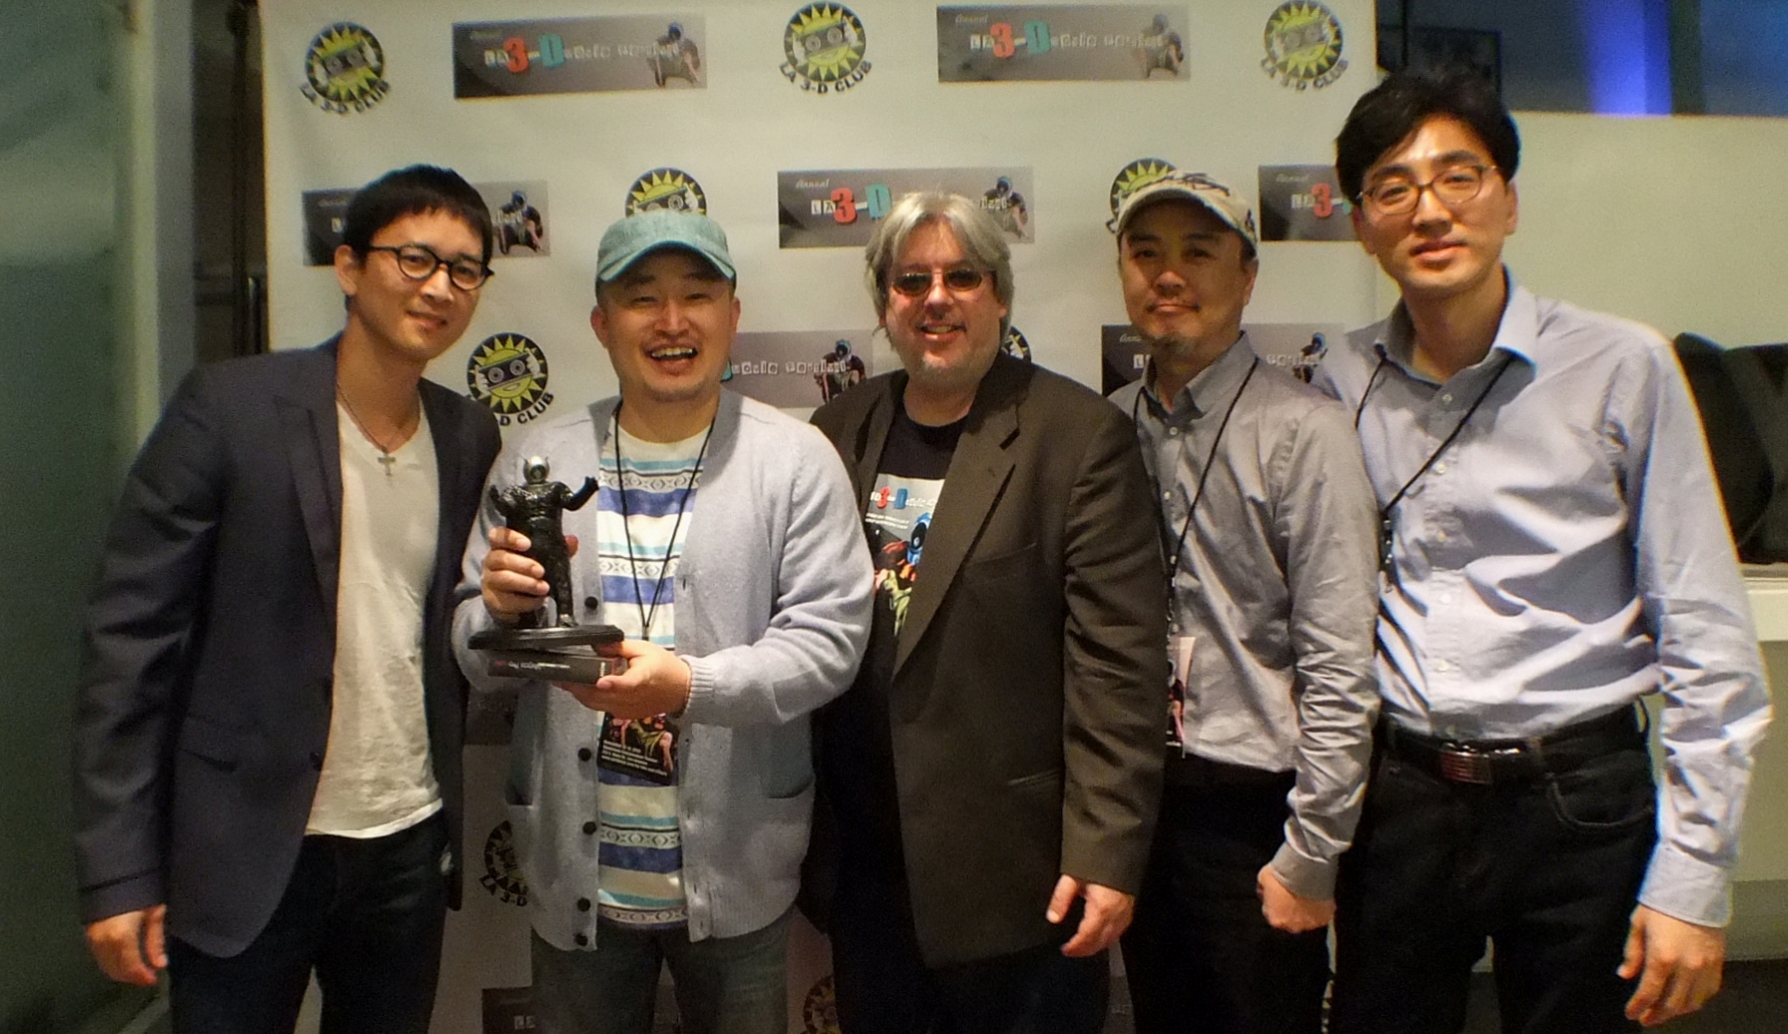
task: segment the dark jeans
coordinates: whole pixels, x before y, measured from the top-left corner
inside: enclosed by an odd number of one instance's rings
[[[966,964],[929,968],[923,963],[911,912],[909,890],[903,882],[853,880],[847,875],[839,894],[830,931],[839,1024],[843,1034],[1097,1034],[1104,1027],[1109,988],[1109,961],[1105,952],[1086,958],[1067,958],[1055,944]],[[1064,939],[1078,922],[1078,909],[1064,921]]]
[[[787,1028],[787,933],[791,912],[759,930],[733,937],[691,941],[685,927],[659,931],[637,930],[599,919],[596,950],[560,950],[532,934],[533,1006],[540,1034],[648,1034],[652,1031],[661,966],[668,965],[674,983],[681,1029],[688,1034],[784,1034]]]
[[[1121,941],[1138,1034],[1320,1034],[1323,1001],[1330,975],[1326,929],[1293,935],[1272,928],[1263,917],[1256,876],[1282,845],[1295,773],[1273,773],[1192,759],[1175,779],[1165,788],[1158,827],[1132,925]]]
[[[440,813],[390,836],[364,840],[331,836],[305,836],[292,877],[268,925],[242,953],[226,958],[209,955],[177,939],[169,940],[170,1010],[174,1034],[291,1034],[313,969],[322,993],[321,1034],[425,1034],[435,997],[447,895],[442,862],[448,839]]]
[[[1330,1030],[1337,1034],[1450,1034],[1464,1028],[1469,971],[1490,938],[1503,1032],[1510,1034],[1590,1034],[1638,1029],[1623,1017],[1624,1003],[1635,985],[1616,976],[1637,895],[1655,840],[1655,795],[1648,752],[1635,732],[1636,743],[1582,761],[1566,771],[1488,787],[1447,781],[1379,747],[1359,831],[1341,866],[1337,925],[1337,970]]]

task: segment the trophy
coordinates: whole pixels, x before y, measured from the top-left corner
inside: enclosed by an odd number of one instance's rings
[[[543,457],[528,457],[523,464],[524,483],[501,491],[494,484],[488,489],[491,502],[509,528],[527,537],[530,544],[524,554],[542,565],[553,605],[553,624],[543,624],[545,608],[522,615],[516,626],[475,632],[468,645],[486,653],[488,675],[592,684],[604,675],[617,674],[626,668],[624,659],[599,655],[595,647],[618,643],[625,637],[619,628],[607,624],[579,625],[576,620],[570,581],[570,552],[562,530],[563,511],[580,509],[596,492],[597,482],[589,476],[575,493],[562,482],[549,481],[550,466]]]

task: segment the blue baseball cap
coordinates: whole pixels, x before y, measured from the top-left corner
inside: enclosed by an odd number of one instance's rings
[[[646,255],[663,248],[680,248],[694,252],[715,267],[728,281],[735,282],[737,277],[725,234],[720,225],[705,215],[662,209],[653,209],[618,220],[606,230],[600,242],[596,284],[613,281]]]

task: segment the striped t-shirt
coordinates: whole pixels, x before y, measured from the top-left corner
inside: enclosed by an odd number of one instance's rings
[[[679,558],[692,516],[698,463],[707,432],[676,443],[648,443],[614,427],[620,446],[620,470],[613,448],[603,451],[598,478],[597,543],[601,577],[601,621],[619,627],[628,639],[646,639],[668,649],[675,649],[675,584]],[[599,874],[598,915],[632,927],[663,928],[686,924],[687,906],[681,880],[682,856],[677,810],[677,777],[674,763],[677,722],[667,717],[629,722],[603,715],[602,755],[598,768]]]

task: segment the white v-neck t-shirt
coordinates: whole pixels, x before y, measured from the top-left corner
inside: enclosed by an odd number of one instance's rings
[[[412,437],[388,457],[367,440],[338,401],[337,407],[342,477],[342,522],[331,722],[325,757],[306,832],[358,838],[382,837],[416,825],[440,809],[442,801],[431,763],[423,687],[423,618],[437,547],[440,484],[435,449],[425,413]]]

